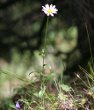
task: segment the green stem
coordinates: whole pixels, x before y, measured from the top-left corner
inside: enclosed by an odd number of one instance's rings
[[[47,38],[46,40],[47,36],[48,26],[49,17],[47,17],[47,21],[46,26],[45,33],[44,46],[45,51],[46,50]]]
[[[94,63],[93,62],[93,58],[92,51],[90,38],[89,33],[87,26],[87,24],[85,22],[85,26],[87,34],[89,46],[90,50],[91,60],[92,67]]]
[[[45,32],[44,43],[43,56],[43,65],[42,74],[44,74],[45,61],[46,49],[47,41],[46,37],[47,38],[48,25],[49,18],[47,16],[47,20]]]
[[[43,47],[44,47],[42,51],[43,56],[43,60],[42,71],[42,82],[41,87],[43,90],[45,86],[44,81],[45,68],[45,61],[46,51],[47,39],[46,40],[47,36],[48,26],[48,22],[49,18],[47,17],[46,27],[45,30],[44,43]],[[43,95],[42,101],[43,107],[44,105],[44,97]]]

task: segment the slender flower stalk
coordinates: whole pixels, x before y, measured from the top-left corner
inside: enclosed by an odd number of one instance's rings
[[[91,63],[93,67],[94,65],[93,56],[91,44],[90,37],[87,25],[85,22],[85,26],[87,34],[89,46],[91,58]]]
[[[48,26],[49,18],[47,18],[47,20],[45,32],[44,40],[44,44],[43,55],[43,73],[44,73],[45,61],[46,49],[47,39],[46,41],[47,36]]]

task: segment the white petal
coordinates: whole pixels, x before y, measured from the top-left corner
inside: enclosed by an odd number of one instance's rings
[[[46,10],[48,10],[43,6],[41,7]]]
[[[49,5],[47,4],[46,3],[45,7],[48,11],[49,8]]]
[[[47,13],[47,11],[46,10],[41,10],[45,12],[43,13]]]
[[[49,14],[52,16],[54,16],[54,14],[52,13]]]
[[[58,12],[54,10],[53,12],[57,12],[56,13]]]
[[[53,6],[53,5],[51,3],[50,8],[51,10]]]
[[[59,11],[56,9],[56,8],[52,10],[54,11]]]
[[[45,12],[48,13],[47,10],[43,9],[41,10]]]
[[[47,17],[48,16],[51,14],[47,13]]]
[[[42,9],[42,11],[48,11],[46,9]]]
[[[53,8],[51,9],[56,9],[55,5],[51,7]]]
[[[52,4],[52,7],[55,8],[56,6]]]
[[[54,11],[53,14],[57,14],[58,13]]]

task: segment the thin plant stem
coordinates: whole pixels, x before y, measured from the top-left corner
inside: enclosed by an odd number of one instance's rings
[[[45,33],[44,46],[45,51],[46,49],[47,41],[46,37],[47,39],[47,35],[48,27],[49,17],[47,17],[47,20]]]
[[[42,55],[43,59],[42,72],[42,82],[41,87],[43,90],[45,86],[44,81],[45,68],[45,62],[46,50],[47,40],[47,36],[48,26],[48,22],[49,18],[47,17],[46,27],[45,30],[44,43],[42,53],[43,57]],[[43,107],[44,105],[44,97],[43,95],[42,101]]]
[[[48,22],[49,18],[47,17],[46,29],[45,30],[44,42],[43,55],[43,65],[42,74],[44,74],[45,61],[46,49],[47,41],[46,37],[47,38],[48,25]]]
[[[90,37],[87,25],[85,22],[85,26],[87,34],[89,46],[90,50],[91,59],[92,67],[94,63],[93,62],[93,57],[91,45]]]
[[[43,63],[42,68],[42,77],[43,79],[42,80],[42,84],[44,88],[44,80],[45,68],[45,61],[46,51],[47,39],[46,40],[47,36],[48,26],[48,22],[49,18],[47,17],[46,27],[45,30],[44,43],[43,47],[44,47],[42,51],[43,57],[43,61],[42,65]]]

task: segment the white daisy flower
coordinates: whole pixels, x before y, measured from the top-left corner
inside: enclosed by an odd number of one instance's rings
[[[54,16],[54,14],[57,14],[58,9],[56,9],[56,6],[52,4],[51,5],[47,4],[44,6],[42,6],[42,11],[44,11],[44,13],[48,16]]]

